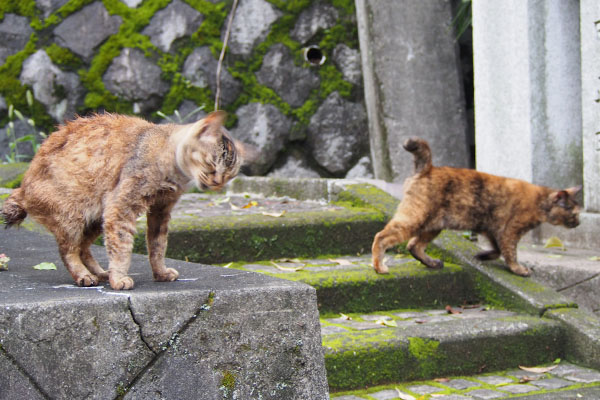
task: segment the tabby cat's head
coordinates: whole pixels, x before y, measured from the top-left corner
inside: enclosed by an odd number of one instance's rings
[[[575,198],[576,194],[583,188],[579,186],[550,193],[551,207],[547,214],[548,222],[554,225],[561,225],[569,228],[573,228],[579,225],[579,216],[580,208]]]
[[[230,179],[236,176],[242,163],[241,144],[235,142],[223,126],[226,114],[220,110],[210,114],[205,118],[187,127],[184,135],[177,147],[177,163],[179,167],[195,184],[200,189],[220,190]]]

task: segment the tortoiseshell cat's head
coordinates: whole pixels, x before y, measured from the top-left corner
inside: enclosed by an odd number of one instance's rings
[[[550,224],[564,226],[568,228],[573,228],[579,226],[579,216],[580,208],[575,198],[575,197],[582,187],[580,186],[553,192],[550,195],[550,207],[547,211],[547,219]]]
[[[220,110],[210,114],[205,118],[193,124],[182,127],[182,137],[177,146],[176,158],[178,167],[199,189],[219,190],[231,179],[236,176],[243,162],[243,145],[233,140],[223,125],[226,114]]]

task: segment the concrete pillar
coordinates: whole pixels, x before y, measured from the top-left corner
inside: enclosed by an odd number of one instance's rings
[[[451,0],[356,0],[356,4],[366,101],[369,123],[371,153],[376,178],[389,181],[401,182],[413,172],[412,156],[401,148],[403,141],[410,136],[419,136],[428,140],[432,148],[434,163],[439,165],[468,166],[469,159],[463,85],[459,64],[456,40],[452,24],[453,17]]]
[[[596,0],[581,0],[581,47],[582,97],[582,118],[584,173],[584,203],[586,211],[600,213],[600,2]]]
[[[523,179],[537,184],[560,188],[580,184],[582,180],[581,97],[579,7],[579,0],[488,0],[472,2],[475,99],[476,167],[481,171]]]

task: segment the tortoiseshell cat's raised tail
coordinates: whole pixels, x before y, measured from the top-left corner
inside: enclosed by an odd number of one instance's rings
[[[95,286],[101,281],[109,280],[112,289],[132,289],[134,282],[128,274],[137,218],[143,213],[147,214],[147,246],[150,263],[155,281],[172,281],[177,279],[178,271],[165,266],[164,259],[167,243],[168,224],[173,206],[191,183],[202,189],[219,189],[238,173],[242,160],[243,146],[233,140],[223,126],[225,112],[214,112],[196,123],[187,125],[156,125],[134,117],[107,114],[77,119],[61,127],[42,144],[25,175],[20,188],[14,190],[5,203],[1,212],[7,227],[20,224],[28,214],[45,227],[55,236],[63,262],[78,286]],[[106,272],[91,255],[90,246],[103,231],[110,266]]]
[[[434,167],[431,163],[431,152],[427,142],[418,138],[410,138],[404,144],[404,148],[414,155],[415,174],[404,182],[404,195],[393,218],[375,237],[372,247],[373,265],[377,273],[387,273],[389,269],[382,263],[386,249],[407,241],[407,248],[414,257],[430,268],[443,268],[443,261],[430,258],[424,251],[428,243],[444,229],[470,230],[485,235],[489,240],[493,249],[477,254],[479,260],[497,259],[502,255],[511,272],[526,277],[531,273],[527,268],[517,263],[516,254],[517,243],[524,234],[544,222],[573,228],[579,225],[579,207],[574,197],[581,190],[581,186],[562,190],[558,190],[536,185],[520,180],[496,176],[472,170],[447,167]]]

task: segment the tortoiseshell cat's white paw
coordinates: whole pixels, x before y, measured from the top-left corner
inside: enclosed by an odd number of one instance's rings
[[[531,275],[531,271],[527,268],[518,264],[513,264],[509,266],[510,270],[517,275],[525,277],[527,277]]]
[[[175,269],[171,268],[166,268],[164,273],[157,274],[156,272],[154,275],[154,280],[156,281],[163,282],[167,282],[174,281],[178,278],[179,274]]]
[[[128,276],[120,274],[110,274],[109,281],[111,288],[115,290],[129,290],[134,288],[134,282],[132,278]]]

